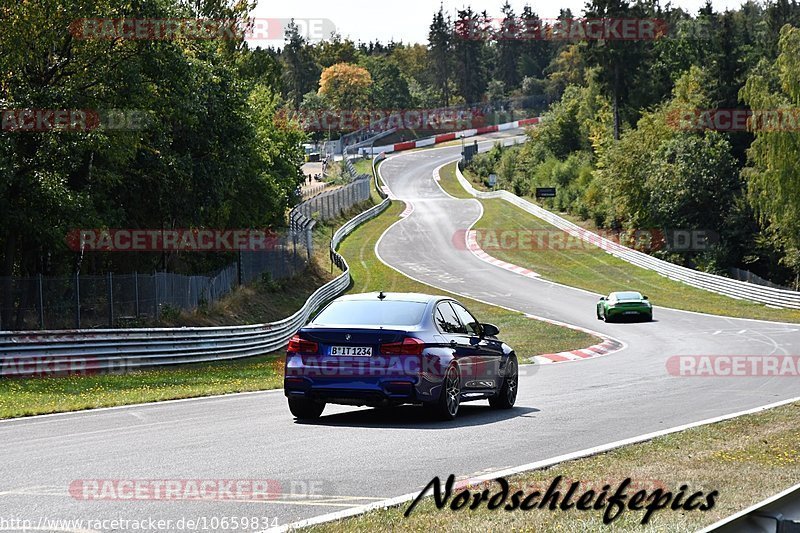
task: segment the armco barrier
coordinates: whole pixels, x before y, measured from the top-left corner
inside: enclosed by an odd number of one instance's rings
[[[349,268],[344,258],[336,252],[339,242],[360,224],[376,216],[388,207],[391,201],[387,199],[348,221],[334,233],[330,246],[331,259],[344,271],[338,277],[319,288],[309,297],[301,309],[289,317],[272,323],[238,326],[135,329],[60,330],[54,331],[0,332],[0,375],[47,374],[47,369],[78,367],[82,364],[89,370],[119,369],[224,360],[263,354],[283,347],[295,332],[306,323],[313,312],[323,304],[345,291],[350,283]]]
[[[465,179],[458,165],[456,174],[459,181],[468,193],[479,198],[501,198],[513,204],[529,213],[582,240],[598,246],[610,254],[634,265],[657,272],[661,275],[697,288],[739,299],[789,308],[800,308],[800,292],[761,286],[713,274],[701,272],[662,260],[624,246],[591,232],[509,192],[504,190],[490,192],[478,191]]]

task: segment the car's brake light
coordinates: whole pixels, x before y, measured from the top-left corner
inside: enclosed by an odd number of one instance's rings
[[[290,340],[287,348],[287,352],[294,353],[317,353],[318,349],[318,343],[304,339],[303,339],[296,333]]]
[[[400,342],[382,344],[380,347],[381,354],[386,355],[421,355],[425,347],[425,343],[419,339],[411,337],[406,337]]]

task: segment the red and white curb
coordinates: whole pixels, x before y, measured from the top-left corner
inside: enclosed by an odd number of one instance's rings
[[[493,257],[481,249],[477,241],[477,232],[474,230],[468,230],[465,236],[467,249],[482,261],[526,277],[535,278],[541,277],[540,275],[526,268],[503,261]]]
[[[565,327],[585,333],[602,339],[602,342],[586,348],[549,354],[543,354],[537,355],[532,358],[535,363],[542,364],[550,364],[582,360],[597,357],[609,355],[619,351],[627,347],[625,343],[613,338],[593,330],[547,318],[526,313],[526,317]]]
[[[509,130],[525,126],[538,124],[539,118],[535,117],[517,121],[496,125],[438,135],[433,137],[426,138],[413,141],[409,141],[371,148],[363,150],[378,153],[382,153],[386,154],[396,152],[429,146],[462,138],[467,138],[479,135]]]
[[[625,346],[621,343],[613,339],[606,338],[603,342],[583,349],[560,352],[552,354],[543,354],[532,357],[536,363],[544,364],[548,364],[579,360],[608,355],[618,351]]]

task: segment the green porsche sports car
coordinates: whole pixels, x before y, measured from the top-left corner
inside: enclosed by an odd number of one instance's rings
[[[610,293],[608,297],[601,297],[597,304],[597,319],[607,321],[622,317],[641,317],[651,321],[653,316],[652,306],[647,297],[638,292],[630,291]]]

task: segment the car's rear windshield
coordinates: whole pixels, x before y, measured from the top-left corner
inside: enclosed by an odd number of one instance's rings
[[[616,300],[642,299],[642,295],[637,292],[619,292],[614,295]]]
[[[325,325],[355,325],[378,326],[409,326],[419,324],[422,320],[426,305],[425,303],[404,301],[382,301],[347,300],[334,302],[322,311],[311,323]]]

